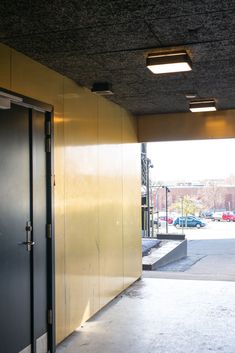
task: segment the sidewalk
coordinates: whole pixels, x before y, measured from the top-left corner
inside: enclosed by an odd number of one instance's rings
[[[231,281],[235,280],[235,239],[212,239],[210,240],[206,239],[204,240],[192,240],[188,241],[188,257],[165,266],[158,269],[152,277],[148,273],[144,274],[148,277],[183,278],[200,279],[227,280]]]

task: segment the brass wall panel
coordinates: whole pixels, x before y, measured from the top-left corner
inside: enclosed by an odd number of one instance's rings
[[[20,93],[24,95],[44,102],[50,104],[54,106],[55,115],[61,116],[63,112],[63,76],[40,64],[32,60],[26,56],[12,49],[12,90]]]
[[[10,48],[9,48],[3,44],[0,43],[0,87],[7,89],[10,89],[11,87],[11,52]]]
[[[86,320],[139,276],[141,259],[138,233],[140,229],[139,198],[140,187],[139,152],[137,141],[135,121],[118,106],[79,87],[73,82],[10,48],[0,45],[1,58],[0,79],[2,87],[53,105],[55,110],[54,123],[55,215],[56,273],[56,326],[57,342],[61,341]]]
[[[140,221],[141,203],[141,187],[140,170],[141,166],[140,157],[140,145],[136,143],[136,135],[137,127],[136,120],[129,114],[123,110],[123,249],[124,271],[124,288],[128,287],[134,281],[141,276],[142,266],[142,250],[141,227]]]
[[[221,111],[202,113],[185,113],[139,116],[138,119],[138,138],[139,142],[170,141],[207,139],[211,139],[234,138],[235,134],[235,110],[225,110]]]
[[[65,79],[64,109],[65,131],[65,201],[66,253],[66,275],[67,297],[67,320],[70,332],[77,328],[83,322],[93,315],[99,308],[99,254],[98,225],[98,183],[97,144],[98,140],[97,129],[97,96],[88,94],[86,89],[80,88],[72,81]]]
[[[69,334],[68,327],[66,320],[66,292],[65,261],[65,210],[64,201],[65,197],[64,190],[65,169],[64,164],[64,116],[63,113],[59,115],[55,115],[54,122],[54,160],[55,182],[55,202],[54,206],[55,220],[55,266],[56,286],[55,290],[56,300],[56,331],[57,341],[61,341],[65,336]]]
[[[123,245],[122,222],[122,121],[121,108],[102,98],[99,99],[98,114],[98,135],[99,140],[98,153],[99,187],[99,240],[100,262],[100,303],[101,307],[107,303],[117,295],[123,288]]]

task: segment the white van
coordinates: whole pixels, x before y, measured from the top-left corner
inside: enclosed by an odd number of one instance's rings
[[[212,216],[212,220],[215,221],[221,221],[222,220],[223,212],[214,212]]]

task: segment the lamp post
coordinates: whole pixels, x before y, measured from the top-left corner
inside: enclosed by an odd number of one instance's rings
[[[166,197],[166,232],[168,235],[168,194],[170,191],[170,189],[166,186],[165,185]]]
[[[162,185],[160,185],[156,187],[156,205],[157,221],[157,236],[159,233],[159,196],[158,194],[160,189],[165,187]]]
[[[154,167],[149,158],[147,158],[147,171],[146,169],[147,175],[146,182],[147,192],[146,196],[147,210],[147,236],[150,237],[150,176],[149,169]],[[152,226],[153,228],[153,223]]]
[[[181,199],[181,206],[182,220],[182,236],[184,232],[183,231],[183,196]]]
[[[166,215],[166,233],[168,233],[168,194],[170,191],[170,190],[167,186],[163,185],[161,185],[157,187],[156,196],[156,200],[157,216],[157,235],[159,231],[159,199],[158,201],[159,195],[158,195],[160,188],[165,189],[165,199]]]

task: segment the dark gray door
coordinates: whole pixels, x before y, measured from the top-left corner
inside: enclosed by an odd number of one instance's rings
[[[0,110],[0,347],[0,351],[6,353],[33,352],[42,353],[46,352],[47,313],[46,256],[46,238],[45,234],[46,224],[46,175],[45,152],[45,118],[44,113],[39,113],[13,104],[11,110]],[[30,246],[30,242],[34,241],[35,245]]]

